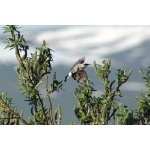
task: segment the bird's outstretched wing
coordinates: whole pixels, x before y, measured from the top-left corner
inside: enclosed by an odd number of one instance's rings
[[[82,58],[81,58],[75,63],[71,69],[71,70],[78,64],[83,64],[85,60],[85,57],[84,57]]]
[[[86,74],[85,70],[81,70],[77,72],[73,74],[72,73],[72,78],[78,82],[79,83],[83,83],[88,79],[87,72]]]

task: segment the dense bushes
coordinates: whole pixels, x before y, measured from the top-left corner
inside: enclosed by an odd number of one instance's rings
[[[43,40],[42,46],[35,49],[35,52],[28,56],[28,51],[29,47],[26,41],[23,36],[20,32],[18,26],[9,25],[4,28],[4,33],[10,34],[6,41],[6,48],[9,48],[10,50],[14,50],[18,64],[14,69],[18,75],[18,82],[22,91],[26,98],[29,103],[30,110],[33,117],[25,121],[23,115],[23,110],[19,113],[17,112],[17,108],[12,108],[11,104],[12,104],[13,99],[8,98],[4,92],[0,93],[0,124],[6,125],[19,124],[26,124],[37,125],[41,124],[45,125],[52,124],[61,124],[62,116],[61,106],[58,103],[58,107],[54,112],[51,98],[51,94],[56,91],[59,92],[63,87],[63,81],[58,81],[56,75],[56,71],[53,75],[52,81],[49,81],[49,75],[52,74],[52,67],[51,63],[53,60],[52,50],[48,48],[45,40]],[[122,93],[120,87],[126,82],[127,82],[133,70],[127,72],[121,69],[117,69],[116,80],[110,81],[108,76],[111,76],[111,60],[104,60],[101,65],[97,64],[96,65],[96,61],[93,62],[93,66],[96,74],[99,79],[104,85],[104,93],[97,97],[93,96],[94,86],[92,82],[88,80],[84,83],[78,85],[74,92],[74,95],[78,102],[78,105],[74,107],[75,114],[81,124],[92,125],[119,124],[150,124],[150,71],[150,66],[146,71],[141,70],[142,76],[146,83],[147,90],[146,93],[141,94],[141,97],[137,98],[138,105],[135,110],[131,110],[121,104],[121,102],[116,101],[118,97],[122,97]],[[45,95],[41,94],[41,87],[45,89]],[[49,106],[45,106],[46,101],[48,101]]]

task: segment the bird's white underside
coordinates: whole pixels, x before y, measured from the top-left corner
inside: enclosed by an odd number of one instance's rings
[[[69,72],[68,78],[72,75],[72,74],[73,73]]]

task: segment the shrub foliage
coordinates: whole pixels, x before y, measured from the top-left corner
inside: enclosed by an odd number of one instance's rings
[[[16,107],[12,107],[13,99],[9,98],[5,92],[0,92],[0,125],[18,125],[22,124],[29,125],[56,125],[54,124],[60,125],[62,120],[62,110],[59,104],[55,111],[53,111],[53,107],[51,97],[52,92],[59,92],[63,87],[63,80],[59,81],[56,76],[56,72],[52,73],[52,67],[51,63],[53,60],[53,50],[47,47],[45,39],[40,47],[35,48],[35,53],[28,54],[29,47],[24,37],[20,32],[18,26],[10,25],[4,26],[4,33],[8,34],[6,41],[6,49],[13,50],[15,54],[18,65],[14,68],[18,76],[17,80],[21,90],[29,104],[30,110],[32,117],[27,120],[24,119],[24,111],[18,112]],[[111,60],[105,60],[100,64],[96,64],[96,61],[93,62],[93,66],[96,74],[99,79],[103,84],[103,93],[96,97],[93,93],[95,91],[93,83],[89,80],[82,84],[78,84],[78,86],[73,93],[78,102],[77,106],[74,106],[74,111],[76,116],[82,125],[100,125],[117,124],[132,125],[136,124],[141,125],[145,125],[150,124],[150,66],[145,70],[141,70],[140,72],[142,76],[146,83],[146,87],[147,89],[145,93],[142,93],[140,97],[136,97],[138,104],[137,108],[134,110],[129,109],[128,107],[117,101],[117,98],[123,96],[122,92],[120,88],[123,84],[127,82],[132,72],[132,69],[128,72],[118,68],[116,75],[116,80],[110,81],[109,77],[111,76]],[[52,75],[53,79],[49,82],[49,76]],[[44,94],[40,91],[44,88]],[[46,101],[48,102],[48,106],[45,105]]]

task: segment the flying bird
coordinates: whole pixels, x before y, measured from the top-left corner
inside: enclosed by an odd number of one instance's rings
[[[79,83],[83,83],[88,79],[87,72],[86,74],[85,70],[79,70],[79,71],[73,74],[72,73],[72,78],[78,82]]]
[[[83,70],[89,65],[91,64],[84,63],[85,59],[85,57],[84,57],[82,58],[81,58],[75,63],[71,69],[71,70],[67,76],[66,76],[64,81],[66,82],[69,77],[72,76],[73,79],[76,80],[78,81],[76,82],[82,83],[83,82],[88,78],[86,72]]]

